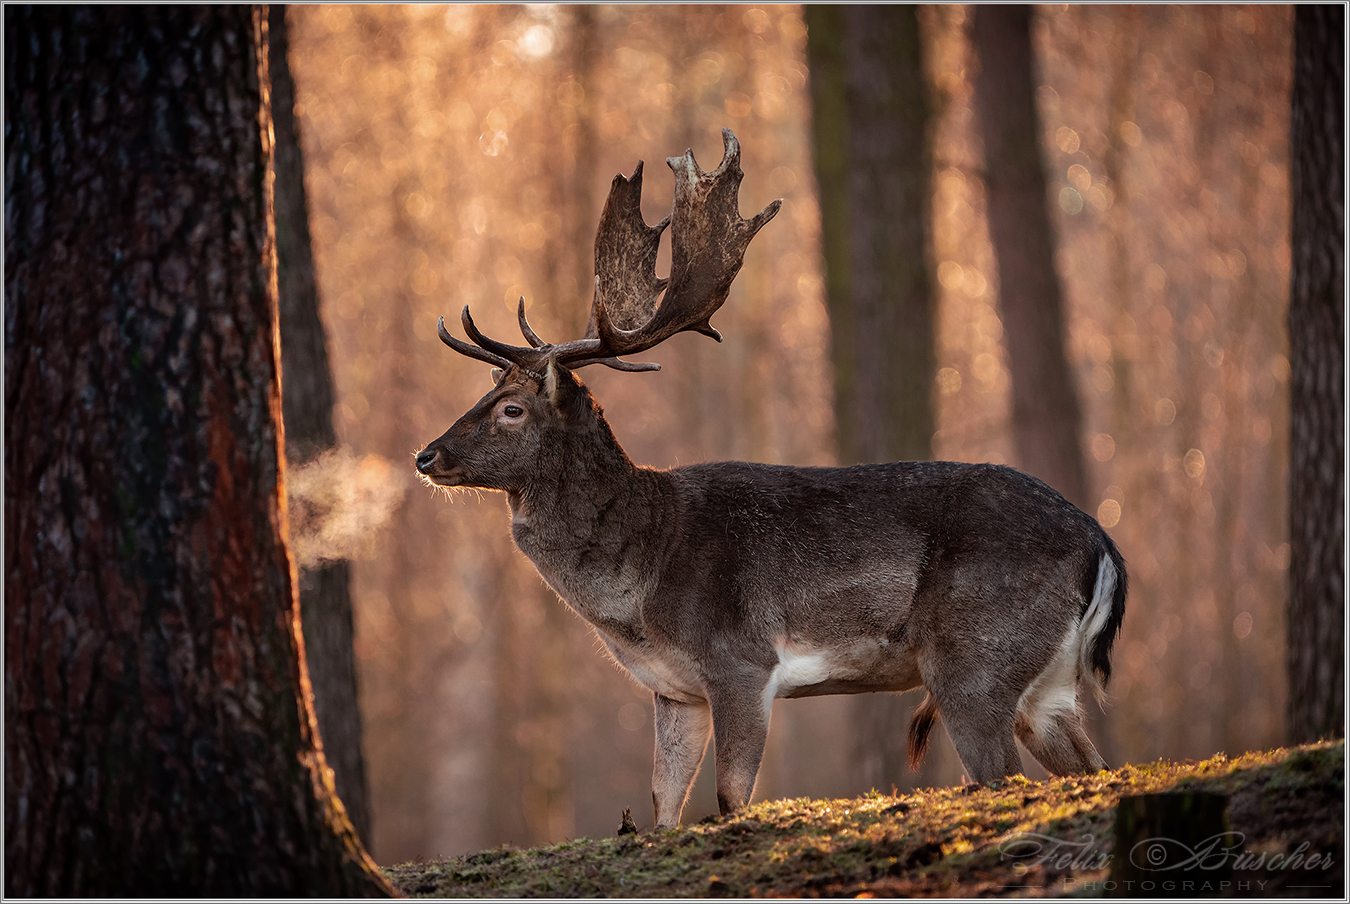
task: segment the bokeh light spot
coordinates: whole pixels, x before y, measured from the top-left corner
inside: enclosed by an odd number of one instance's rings
[[[1114,193],[1109,187],[1099,184],[1093,184],[1088,192],[1088,200],[1096,209],[1103,212],[1110,209],[1114,202]]]
[[[551,53],[554,46],[554,38],[552,29],[546,25],[539,24],[531,27],[523,34],[518,45],[519,54],[524,57],[534,59],[541,58]]]
[[[1076,131],[1066,126],[1058,128],[1056,135],[1056,143],[1063,152],[1067,154],[1072,154],[1078,151],[1080,146],[1080,139]]]
[[[1121,515],[1121,508],[1120,503],[1113,499],[1105,499],[1099,506],[1097,512],[1097,518],[1102,527],[1107,529],[1115,527],[1119,523]]]
[[[1184,458],[1184,466],[1186,474],[1193,479],[1202,479],[1205,472],[1206,462],[1204,454],[1198,449],[1191,448],[1186,454]]]
[[[1071,215],[1075,215],[1081,212],[1084,206],[1083,197],[1074,187],[1066,186],[1061,189],[1059,196],[1059,204],[1062,210]]]
[[[1116,446],[1114,439],[1110,434],[1104,433],[1098,433],[1093,439],[1091,444],[1093,457],[1100,462],[1105,462],[1110,460],[1114,457]]]
[[[537,250],[543,246],[546,237],[544,227],[535,221],[521,225],[517,233],[517,242],[523,250]]]
[[[634,732],[641,730],[646,725],[647,719],[646,707],[630,701],[621,706],[617,713],[617,718],[620,725],[624,730]]]
[[[753,103],[750,97],[744,93],[736,92],[727,96],[724,102],[724,108],[729,116],[736,118],[742,118],[748,116],[752,111]]]
[[[940,369],[937,375],[937,382],[940,392],[945,395],[950,395],[960,391],[962,384],[962,379],[959,371],[951,367],[945,367]]]
[[[960,289],[964,281],[964,271],[960,264],[947,259],[939,264],[937,276],[942,286],[948,290],[955,291]]]

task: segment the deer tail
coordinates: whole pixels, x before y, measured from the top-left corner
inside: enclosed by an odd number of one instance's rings
[[[939,712],[937,703],[929,692],[914,713],[908,729],[908,762],[911,770],[917,772],[924,758],[929,742],[929,736]]]
[[[1085,680],[1100,704],[1105,698],[1105,686],[1111,675],[1111,651],[1123,619],[1127,590],[1127,580],[1124,562],[1115,546],[1108,541],[1099,556],[1089,601],[1080,620],[1079,674]]]

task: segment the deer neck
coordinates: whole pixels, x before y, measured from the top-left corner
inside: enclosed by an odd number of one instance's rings
[[[541,575],[571,608],[606,634],[619,639],[640,639],[640,607],[654,587],[659,551],[664,547],[674,495],[667,474],[634,465],[606,429],[599,443],[592,437],[575,453],[550,457],[549,467],[521,491],[509,493],[514,541],[534,564]]]

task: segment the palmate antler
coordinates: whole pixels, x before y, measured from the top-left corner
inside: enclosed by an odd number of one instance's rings
[[[751,239],[781,208],[781,200],[774,201],[751,220],[739,215],[738,192],[742,177],[739,143],[730,129],[723,128],[724,158],[715,171],[702,172],[690,151],[666,160],[676,176],[672,213],[654,226],[646,226],[640,211],[642,162],[630,177],[616,175],[598,226],[595,251],[595,290],[586,337],[557,345],[543,342],[527,322],[523,297],[518,308],[519,325],[528,347],[512,346],[486,337],[475,327],[466,304],[460,319],[472,345],[450,335],[441,317],[437,331],[442,341],[459,353],[505,368],[512,364],[540,373],[550,358],[571,369],[599,363],[623,371],[658,370],[659,364],[626,362],[620,358],[648,350],[681,330],[694,330],[721,341],[721,336],[710,324],[710,317],[724,303]],[[661,235],[669,225],[672,229],[672,264],[669,278],[658,278],[654,270]]]

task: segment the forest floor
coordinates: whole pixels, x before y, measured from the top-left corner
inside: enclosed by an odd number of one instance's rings
[[[918,791],[894,796],[873,792],[854,800],[782,800],[760,802],[726,817],[710,817],[695,825],[571,841],[532,849],[500,848],[454,859],[405,864],[385,869],[395,886],[412,897],[983,897],[1136,896],[1111,874],[1117,803],[1124,796],[1165,792],[1207,792],[1227,795],[1230,856],[1210,847],[1205,868],[1224,861],[1231,871],[1203,873],[1194,893],[1225,897],[1344,897],[1345,745],[1342,741],[1209,760],[1131,765],[1085,777],[1034,782],[1017,776],[995,787],[975,785]]]

